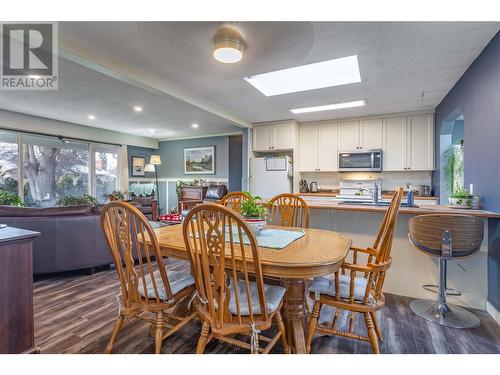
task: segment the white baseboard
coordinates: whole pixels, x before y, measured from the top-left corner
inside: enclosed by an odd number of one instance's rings
[[[496,322],[500,325],[500,313],[488,300],[486,303],[486,309],[487,311]]]

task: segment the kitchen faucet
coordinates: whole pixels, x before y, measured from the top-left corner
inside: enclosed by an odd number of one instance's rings
[[[379,203],[379,195],[378,184],[375,182],[372,189],[364,188],[360,188],[360,191],[366,191],[370,193],[372,197],[372,203],[376,205]]]

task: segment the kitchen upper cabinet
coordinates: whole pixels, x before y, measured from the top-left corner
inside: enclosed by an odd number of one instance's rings
[[[349,122],[342,122],[338,124],[339,129],[338,142],[339,151],[351,151],[358,150],[360,146],[360,134],[359,121],[351,121]]]
[[[434,170],[434,134],[433,115],[429,114],[423,114],[425,115],[409,116],[407,122],[407,168],[410,170]]]
[[[382,167],[384,171],[401,171],[407,169],[406,156],[406,145],[407,141],[406,132],[406,117],[400,117],[398,118],[389,118],[383,120],[383,160]]]
[[[339,123],[339,140],[338,145],[340,151],[350,152],[358,150],[362,150],[381,149],[383,144],[382,137],[382,119],[374,119],[370,120],[354,121],[343,122]]]
[[[383,126],[382,119],[375,119],[371,120],[366,120],[360,121],[360,143],[359,147],[363,150],[382,149],[383,141]]]
[[[325,123],[317,125],[300,126],[300,150],[299,171],[304,172],[337,171],[338,167],[337,163],[338,153],[337,143],[338,137],[338,125],[335,123]]]
[[[318,145],[317,149],[318,153],[318,167],[319,171],[338,171],[338,149],[337,145],[338,133],[338,126],[335,122],[334,124],[322,124],[318,126]]]
[[[318,125],[309,125],[307,126],[301,126],[300,129],[299,154],[300,156],[300,172],[311,172],[317,171],[318,167]]]
[[[257,126],[253,128],[253,151],[261,152],[293,149],[295,137],[295,128],[294,123],[278,123],[274,124]]]
[[[414,116],[383,119],[383,171],[425,171],[434,169],[434,137],[433,114],[426,114]]]
[[[269,150],[271,146],[271,134],[270,127],[268,126],[260,126],[258,127],[254,127],[253,132],[253,149],[254,151],[265,150]]]

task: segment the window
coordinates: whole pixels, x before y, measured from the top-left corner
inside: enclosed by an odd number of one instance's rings
[[[71,195],[79,196],[89,194],[95,197],[99,203],[106,203],[106,195],[117,189],[118,177],[118,160],[119,146],[66,139],[60,139],[54,136],[37,135],[5,130],[0,130],[0,190],[7,191],[19,195],[24,201],[24,205],[30,207],[48,207],[56,205],[60,198]]]
[[[54,206],[59,198],[69,195],[81,195],[89,193],[89,155],[87,143],[68,141],[63,142],[56,138],[30,135],[22,135],[23,147],[24,193],[24,202],[26,206],[45,207]]]
[[[17,194],[19,187],[19,166],[18,137],[17,133],[2,131],[0,131],[0,189]]]
[[[94,147],[95,171],[95,196],[99,203],[106,203],[106,195],[110,194],[114,190],[116,190],[117,184],[117,175],[118,147],[114,146],[96,145]]]

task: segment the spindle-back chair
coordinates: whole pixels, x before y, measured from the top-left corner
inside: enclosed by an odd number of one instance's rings
[[[238,191],[234,192],[230,192],[223,197],[219,202],[222,205],[228,207],[237,212],[240,213],[241,204],[245,201],[249,199],[248,195],[244,192]]]
[[[312,339],[315,332],[326,333],[370,342],[373,352],[379,353],[378,341],[382,339],[381,331],[375,313],[383,307],[385,302],[382,290],[387,270],[390,269],[393,234],[403,194],[403,188],[399,188],[394,194],[390,205],[386,211],[380,229],[372,247],[364,248],[351,247],[351,262],[345,261],[340,270],[329,278],[321,278],[315,279],[310,288],[310,298],[315,300],[309,324],[306,345],[307,351],[310,352]],[[334,307],[335,311],[331,324],[317,324],[321,308],[323,304]],[[357,313],[363,314],[368,336],[362,336],[354,333],[354,318]],[[336,330],[336,324],[341,310],[348,310],[348,331]],[[358,254],[363,254],[367,259],[364,265],[358,263]]]
[[[309,224],[309,208],[304,199],[297,195],[289,193],[283,193],[272,198],[268,203],[270,210],[270,218],[273,224],[282,226],[308,228]]]
[[[101,225],[114,261],[120,282],[121,292],[119,299],[119,314],[114,326],[110,340],[106,348],[106,353],[112,352],[116,339],[124,321],[134,318],[139,318],[151,324],[155,337],[155,352],[159,354],[164,339],[177,331],[195,317],[195,313],[191,313],[186,316],[178,316],[175,311],[167,311],[174,308],[183,298],[187,297],[195,291],[194,280],[191,275],[178,272],[166,272],[155,233],[145,216],[134,206],[127,202],[115,201],[104,206],[101,213]],[[167,332],[163,333],[164,327],[169,328]],[[152,313],[154,317],[148,316]]]
[[[197,353],[203,353],[207,343],[213,338],[247,349],[254,353],[268,353],[280,338],[285,351],[289,352],[281,311],[285,289],[279,286],[264,285],[257,242],[253,231],[239,214],[230,209],[218,204],[207,203],[194,207],[186,217],[183,224],[183,235],[197,289],[197,295],[193,301],[202,325],[202,329],[197,348]],[[279,331],[271,338],[259,333],[270,328],[274,319]],[[250,336],[250,342],[240,340],[233,336],[237,334]],[[263,348],[259,347],[261,341],[268,344]]]

